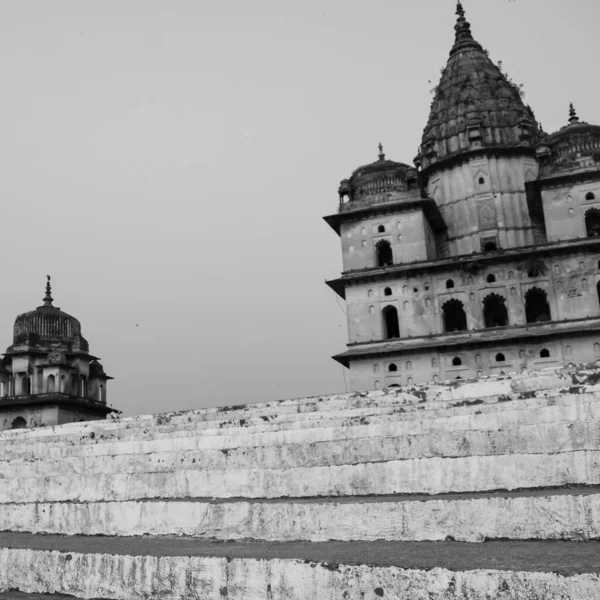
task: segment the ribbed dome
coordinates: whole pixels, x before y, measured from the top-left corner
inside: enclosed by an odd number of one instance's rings
[[[424,170],[432,165],[467,152],[481,148],[534,147],[539,135],[538,125],[530,108],[523,103],[518,88],[507,79],[471,35],[470,25],[465,19],[463,7],[459,1],[457,9],[456,39],[435,94],[428,121],[423,133],[421,150],[417,158]]]
[[[538,147],[538,155],[542,157],[550,153],[550,163],[554,170],[568,169],[583,166],[585,157],[591,157],[594,163],[600,162],[600,126],[580,121],[572,104],[571,103],[569,124],[543,139]]]
[[[404,192],[411,188],[414,182],[416,186],[416,170],[412,167],[403,163],[387,160],[380,145],[379,159],[373,163],[361,166],[354,171],[350,178],[342,181],[339,190],[340,195],[348,195],[351,201],[361,201],[392,192]]]
[[[52,305],[53,300],[51,296],[50,285],[48,281],[43,305],[32,311],[20,315],[15,319],[14,328],[13,346],[30,345],[38,346],[57,345],[63,346],[73,350],[77,349],[87,352],[89,348],[88,343],[82,336],[80,322],[75,318]]]

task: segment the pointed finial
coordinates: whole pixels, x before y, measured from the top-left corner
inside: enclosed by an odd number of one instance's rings
[[[573,103],[570,103],[569,116],[569,122],[570,124],[574,124],[579,122],[579,117],[578,117],[575,109]]]
[[[52,301],[53,303],[53,299],[51,295],[51,282],[50,284],[51,279],[50,275],[46,275],[47,279],[46,288],[46,293],[44,299],[44,306],[52,307],[53,306]]]
[[[379,143],[378,149],[379,147],[379,152],[378,156],[380,161],[386,160],[385,159],[385,155],[383,152],[383,147],[381,143]]]
[[[474,40],[471,33],[470,24],[465,17],[465,11],[460,0],[457,3],[456,14],[458,18],[455,27],[455,42],[450,54],[451,56],[460,50],[470,47],[482,50],[481,46]]]

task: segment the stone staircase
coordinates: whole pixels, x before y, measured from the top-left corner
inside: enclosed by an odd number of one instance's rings
[[[0,598],[65,597],[120,600],[147,599],[259,599],[280,600],[405,598],[410,600],[497,599],[600,599],[600,369],[593,366],[388,390],[72,424],[51,428],[2,432],[0,443]]]

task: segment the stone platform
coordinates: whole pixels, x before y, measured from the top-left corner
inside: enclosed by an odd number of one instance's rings
[[[390,390],[120,419],[0,433],[0,533],[0,598],[34,598],[25,594],[60,594],[89,599],[265,599],[274,600],[406,598],[410,600],[600,598],[600,368],[594,366]]]

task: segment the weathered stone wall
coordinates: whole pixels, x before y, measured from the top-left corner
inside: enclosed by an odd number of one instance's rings
[[[397,562],[371,567],[381,544],[435,544],[443,555],[445,544],[463,542],[489,549],[491,543],[560,543],[579,545],[600,539],[600,378],[596,369],[579,368],[433,385],[126,418],[0,433],[0,532],[0,590],[71,593],[80,598],[322,598],[400,598],[410,593],[411,599],[548,598],[600,598],[600,582],[592,566],[580,571],[555,556],[554,563],[525,564],[519,555],[490,571],[469,562],[469,570],[417,561],[416,568],[403,565],[405,550],[395,547]],[[185,536],[202,545],[201,556],[177,551],[169,536]],[[340,545],[366,544],[350,562],[337,567]],[[104,550],[86,550],[88,542],[62,536],[108,536]],[[2,539],[34,539],[42,533],[42,543],[2,549]],[[128,540],[128,551],[119,551],[119,540]],[[142,539],[150,539],[155,546],[136,546]],[[55,552],[45,550],[56,536]]]

